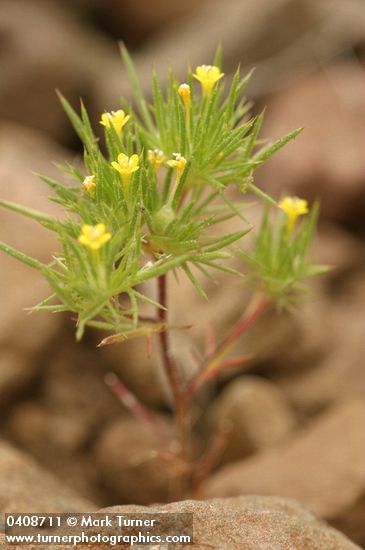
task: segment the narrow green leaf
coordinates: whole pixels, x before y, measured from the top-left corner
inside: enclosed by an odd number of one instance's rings
[[[5,243],[0,242],[0,250],[1,250],[10,256],[31,267],[36,269],[41,272],[43,272],[48,269],[46,265],[18,250]]]
[[[251,230],[251,228],[244,231],[239,231],[232,233],[228,235],[215,240],[213,244],[204,247],[204,251],[209,252],[213,252],[227,247],[244,236],[248,234]]]
[[[1,206],[24,216],[35,220],[47,226],[47,228],[55,230],[57,229],[57,220],[38,211],[18,204],[13,202],[0,199],[0,206]]]
[[[150,132],[154,133],[154,125],[146,103],[133,61],[126,47],[121,43],[120,49],[123,61],[125,66],[131,83],[139,113]]]
[[[299,135],[303,130],[303,128],[299,128],[282,137],[274,143],[266,147],[261,150],[253,157],[256,162],[262,163],[271,157],[275,153],[285,145]]]
[[[249,192],[250,191],[262,199],[267,202],[274,206],[278,206],[275,200],[266,193],[259,188],[251,182],[248,185]]]

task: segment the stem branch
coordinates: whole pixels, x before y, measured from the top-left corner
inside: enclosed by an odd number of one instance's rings
[[[260,299],[257,303],[257,295],[250,303],[243,317],[226,337],[221,342],[209,356],[204,361],[199,371],[188,383],[184,389],[184,393],[187,400],[191,399],[199,388],[207,379],[211,378],[210,373],[219,370],[220,365],[224,364],[224,358],[242,334],[246,332],[268,306],[272,302],[267,299]],[[252,357],[246,356],[242,358],[242,365]]]

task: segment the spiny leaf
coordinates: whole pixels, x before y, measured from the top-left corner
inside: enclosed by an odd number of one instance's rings
[[[135,98],[138,109],[141,116],[149,131],[154,132],[154,125],[150,114],[148,110],[147,106],[139,81],[134,64],[132,60],[126,47],[121,43],[120,49],[123,61],[125,66],[131,83]]]
[[[11,201],[1,200],[0,198],[0,206],[8,209],[18,213],[24,216],[35,220],[41,223],[50,229],[57,230],[57,220],[38,211],[18,204]]]
[[[44,272],[48,270],[46,265],[18,250],[5,243],[0,242],[0,250],[1,250],[10,256],[29,266],[38,270],[39,271]]]

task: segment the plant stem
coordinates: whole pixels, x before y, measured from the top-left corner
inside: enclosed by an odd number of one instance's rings
[[[211,378],[210,373],[213,371],[218,371],[219,367],[223,362],[224,358],[242,334],[246,332],[268,306],[272,302],[267,299],[258,298],[255,294],[243,317],[226,337],[221,342],[216,348],[205,360],[199,371],[190,381],[185,387],[184,392],[187,399],[190,400],[203,383],[208,379]],[[251,357],[249,356],[242,357],[242,365]]]
[[[174,498],[179,499],[185,497],[188,489],[188,480],[192,477],[194,488],[196,490],[214,463],[225,438],[222,433],[214,441],[211,451],[200,461],[196,462],[197,470],[194,476],[190,447],[191,426],[189,415],[190,402],[201,385],[213,376],[218,374],[222,368],[231,364],[245,364],[252,356],[247,356],[230,360],[224,358],[242,334],[246,332],[266,308],[271,301],[255,293],[243,317],[231,331],[205,360],[199,372],[184,387],[179,379],[176,366],[171,351],[168,331],[162,331],[159,335],[164,370],[171,390],[175,405],[176,433],[176,438],[178,445],[176,464],[181,465],[176,469]],[[158,311],[158,318],[160,322],[167,325],[167,278],[165,274],[158,278],[158,301],[162,307]],[[187,468],[182,468],[181,464],[185,464]]]
[[[169,339],[169,335],[167,330],[160,332],[159,336],[161,348],[163,364],[164,368],[173,397],[176,404],[181,400],[181,393],[179,381],[177,375],[176,368],[172,357]],[[158,309],[158,318],[161,323],[167,323],[167,278],[165,273],[158,278],[158,293],[159,291],[158,301],[162,307]]]
[[[176,365],[172,356],[168,331],[167,330],[159,333],[163,364],[166,376],[171,390],[175,405],[176,433],[176,437],[179,447],[178,451],[179,459],[183,461],[187,464],[190,462],[190,424],[188,410],[188,403],[183,392],[181,383],[178,378]],[[158,317],[161,323],[167,324],[167,278],[165,274],[158,277],[158,301],[163,308],[158,308]],[[185,473],[177,474],[174,495],[175,499],[181,499],[184,495],[187,489],[187,477]]]
[[[153,411],[149,409],[139,401],[135,394],[132,393],[119,378],[116,374],[111,372],[106,375],[104,380],[106,384],[125,407],[128,408],[133,415],[144,423],[159,437],[163,440],[166,440],[167,436],[167,432],[165,427],[156,416]]]
[[[176,366],[172,356],[169,335],[168,331],[166,330],[159,333],[161,348],[163,365],[171,390],[175,402],[178,424],[178,438],[183,450],[187,444],[182,439],[184,434],[186,434],[186,419],[187,409],[181,383],[178,378]],[[158,309],[158,317],[160,322],[167,325],[167,279],[166,275],[161,275],[158,279],[158,286],[159,292],[158,301],[163,307]]]

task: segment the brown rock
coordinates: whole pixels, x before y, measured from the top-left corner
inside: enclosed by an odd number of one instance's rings
[[[311,0],[262,0],[259,4],[254,0],[247,0],[243,3],[239,0],[230,0],[229,9],[219,0],[211,0],[199,3],[199,7],[192,18],[180,18],[175,25],[166,25],[164,31],[148,42],[148,48],[143,49],[134,57],[142,82],[142,88],[150,94],[150,81],[151,65],[156,66],[161,73],[161,81],[166,82],[165,66],[172,64],[179,78],[185,78],[187,63],[194,67],[199,64],[212,62],[217,44],[221,42],[224,46],[225,72],[234,71],[240,62],[244,70],[249,70],[254,66],[259,68],[249,88],[250,94],[260,94],[265,95],[287,84],[288,77],[303,71],[303,67],[309,69],[318,67],[318,53],[325,56],[338,55],[338,51],[348,51],[348,44],[354,46],[364,35],[363,10],[361,0],[333,0],[329,3]],[[116,71],[108,74],[108,87],[104,87],[109,97],[115,97],[115,101],[120,97],[125,78]],[[128,4],[133,6],[135,13],[148,3],[128,0]],[[185,10],[185,4],[191,5],[191,0],[178,8],[169,7],[169,10]],[[314,52],[310,46],[315,41],[319,48]],[[117,0],[113,0],[113,5],[118,4]],[[325,33],[326,40],[321,40]],[[326,32],[331,27],[331,33]],[[206,32],[200,32],[204,28]]]
[[[152,502],[168,501],[171,481],[167,467],[156,455],[155,451],[166,446],[166,442],[160,439],[149,427],[133,417],[117,420],[106,429],[95,446],[95,460],[100,470],[100,476],[105,484],[115,495],[115,499],[127,503],[148,504]]]
[[[2,183],[0,191],[0,199],[19,203],[27,207],[36,209],[50,215],[56,216],[60,214],[60,209],[46,198],[51,194],[49,188],[30,172],[46,172],[51,176],[55,175],[56,170],[51,164],[51,160],[60,162],[67,159],[66,151],[56,146],[39,133],[16,125],[3,124],[0,129],[0,179]],[[6,289],[2,297],[2,306],[0,314],[0,328],[1,340],[12,340],[18,348],[23,346],[35,348],[55,331],[59,317],[41,314],[30,317],[24,314],[23,308],[32,306],[49,294],[48,286],[39,273],[15,260],[1,254],[2,267],[0,275],[1,288]],[[0,240],[5,242],[18,249],[45,262],[49,261],[57,246],[55,236],[36,222],[0,207]]]
[[[31,458],[15,449],[3,440],[0,444],[0,509],[2,513],[19,512],[27,511],[32,512],[83,512],[95,510],[95,505],[80,497],[65,485],[40,468]]]
[[[160,353],[159,343],[156,337],[153,342],[153,348],[151,357],[148,356],[147,344],[144,339],[138,338],[104,347],[98,350],[99,355],[109,366],[111,371],[118,375],[123,382],[142,402],[151,407],[157,408],[163,406],[169,403],[170,399],[164,372],[162,372],[162,365]]]
[[[29,401],[18,405],[10,414],[6,424],[7,434],[24,450],[31,454],[41,464],[53,473],[60,479],[67,480],[67,484],[84,497],[98,503],[108,502],[99,487],[98,472],[94,464],[90,461],[87,446],[94,435],[89,424],[83,415],[73,411],[59,409],[55,410],[36,401],[32,402]]]
[[[336,327],[331,323],[331,319],[328,314],[329,308],[329,302],[322,293],[312,289],[308,301],[301,303],[291,311],[280,310],[274,305],[270,306],[250,329],[238,342],[237,347],[239,355],[249,352],[253,354],[252,365],[264,368],[271,374],[277,372],[289,372],[308,367],[312,362],[325,356],[331,348],[333,341],[336,336]],[[326,331],[323,330],[324,318],[326,323]]]
[[[2,46],[0,98],[0,116],[40,129],[57,138],[75,142],[73,131],[58,101],[55,90],[59,89],[75,105],[79,105],[79,97],[83,97],[89,108],[95,107],[98,86],[105,86],[105,79],[101,85],[98,78],[101,66],[107,71],[110,63],[115,71],[120,65],[117,47],[108,42],[95,28],[89,30],[83,21],[78,22],[67,7],[62,3],[45,0],[35,0],[31,5],[25,0],[3,0],[0,6],[0,32],[2,39]],[[105,107],[98,104],[96,119]]]
[[[157,0],[152,4],[147,0],[142,0],[136,3],[132,0],[124,0],[123,5],[117,0],[111,0],[107,3],[102,5],[99,2],[99,18],[101,15],[109,28],[118,33],[118,36],[123,36],[127,43],[135,46],[147,40],[150,36],[169,28],[174,28],[182,21],[189,23],[191,17],[196,11],[201,9],[201,5],[208,2],[204,0],[198,4],[192,0],[187,0],[182,3],[171,2],[168,0]]]
[[[310,256],[315,264],[325,265],[330,268],[328,272],[316,279],[316,284],[321,286],[326,291],[334,294],[338,293],[339,289],[350,275],[357,272],[364,263],[363,244],[361,240],[354,237],[351,233],[336,225],[332,224],[321,224],[314,239],[310,252]]]
[[[30,382],[34,379],[38,372],[39,368],[35,361],[30,362],[25,360],[25,358],[17,356],[14,351],[6,351],[0,354],[0,401],[2,407],[17,393],[27,387]]]
[[[6,291],[2,293],[2,306],[0,312],[0,345],[16,351],[17,362],[19,356],[19,367],[22,360],[20,355],[24,354],[29,361],[43,350],[53,340],[59,329],[61,317],[44,313],[30,314],[23,310],[35,305],[50,294],[49,286],[39,273],[11,258],[6,257],[1,251],[0,287]],[[38,369],[43,365],[39,362]]]
[[[364,396],[365,388],[365,375],[363,360],[365,352],[364,329],[364,299],[358,299],[357,304],[353,303],[354,298],[348,292],[344,300],[340,300],[332,310],[328,312],[328,317],[332,317],[332,323],[337,325],[336,338],[333,342],[332,349],[327,356],[317,363],[313,363],[311,370],[293,372],[292,375],[280,377],[276,381],[289,399],[301,413],[306,415],[316,413],[334,402],[349,398],[355,395]]]
[[[11,382],[12,387],[23,388],[41,368],[43,364],[39,356],[48,344],[53,340],[59,329],[61,317],[42,313],[29,315],[23,309],[34,306],[50,294],[49,286],[39,273],[1,252],[0,288],[2,289],[2,298],[0,314],[0,346],[8,349],[2,360],[8,364],[10,359],[15,366],[8,372],[4,363],[3,373],[10,372],[7,384]],[[51,215],[57,215],[61,211],[55,204],[47,200],[49,189],[32,174],[31,170],[43,172],[49,168],[49,173],[54,176],[55,168],[50,165],[50,161],[45,162],[43,156],[60,161],[62,157],[67,158],[65,151],[58,147],[38,133],[15,125],[5,124],[0,127],[0,198],[22,204],[28,207],[40,210]],[[41,227],[38,223],[0,207],[0,240],[42,261],[48,262],[57,245],[53,234]]]
[[[364,459],[365,449],[364,427],[365,419],[365,401],[361,399],[353,399],[338,405],[316,420],[288,443],[278,448],[263,452],[245,461],[225,467],[207,482],[204,493],[209,498],[215,496],[233,496],[243,494],[263,494],[297,498],[319,515],[335,525],[340,524],[348,534],[361,544],[365,544],[365,534],[363,518],[365,511],[365,463]]]
[[[8,200],[45,213],[54,216],[60,215],[61,210],[54,202],[47,200],[51,193],[49,187],[40,180],[34,173],[43,173],[55,178],[63,179],[62,173],[51,163],[71,160],[66,150],[60,147],[40,133],[22,126],[2,123],[0,127],[0,175],[1,179],[0,196],[1,200]],[[40,261],[47,261],[54,250],[57,242],[52,232],[45,229],[37,222],[5,209],[1,207],[0,214],[1,223],[0,238],[12,246],[37,257]]]
[[[265,126],[265,135],[277,137],[297,127],[305,127],[304,132],[293,142],[287,146],[257,173],[257,181],[259,185],[267,183],[269,190],[277,196],[283,193],[297,194],[312,200],[321,199],[322,216],[338,220],[345,220],[353,225],[360,221],[364,213],[365,184],[365,159],[362,151],[364,147],[365,101],[364,97],[365,81],[364,72],[359,66],[348,63],[335,65],[315,74],[304,80],[302,79],[272,99],[269,105]]]
[[[107,420],[114,416],[123,415],[124,409],[104,382],[105,366],[97,349],[89,349],[82,343],[77,346],[72,337],[68,343],[66,339],[64,345],[58,349],[54,357],[49,363],[45,376],[43,397],[46,408],[56,411],[57,416],[60,410],[67,418],[78,417],[83,426],[87,429],[89,434],[96,433]]]
[[[228,421],[232,427],[222,459],[224,463],[238,460],[249,454],[264,448],[275,445],[288,437],[294,427],[295,419],[284,395],[274,383],[255,376],[247,376],[236,379],[227,386],[213,403],[207,415],[207,422],[211,431],[215,433],[222,421]]]
[[[82,415],[73,414],[69,411],[53,410],[37,402],[26,402],[17,406],[7,422],[7,426],[16,442],[40,460],[59,456],[61,453],[66,456],[72,455],[81,449],[87,442],[89,435],[89,426],[83,422]]]
[[[193,547],[189,544],[176,544],[175,548],[179,550],[193,548],[199,550],[211,549],[222,550],[345,550],[361,549],[340,533],[319,520],[310,512],[296,501],[288,499],[252,496],[243,496],[229,499],[216,499],[205,501],[186,501],[149,507],[133,506],[116,506],[102,510],[103,513],[113,514],[129,514],[164,513],[176,514],[181,513],[193,513]],[[167,546],[158,544],[153,546],[157,550],[162,550]],[[83,550],[92,546],[82,546]],[[101,546],[100,550],[107,547]]]

